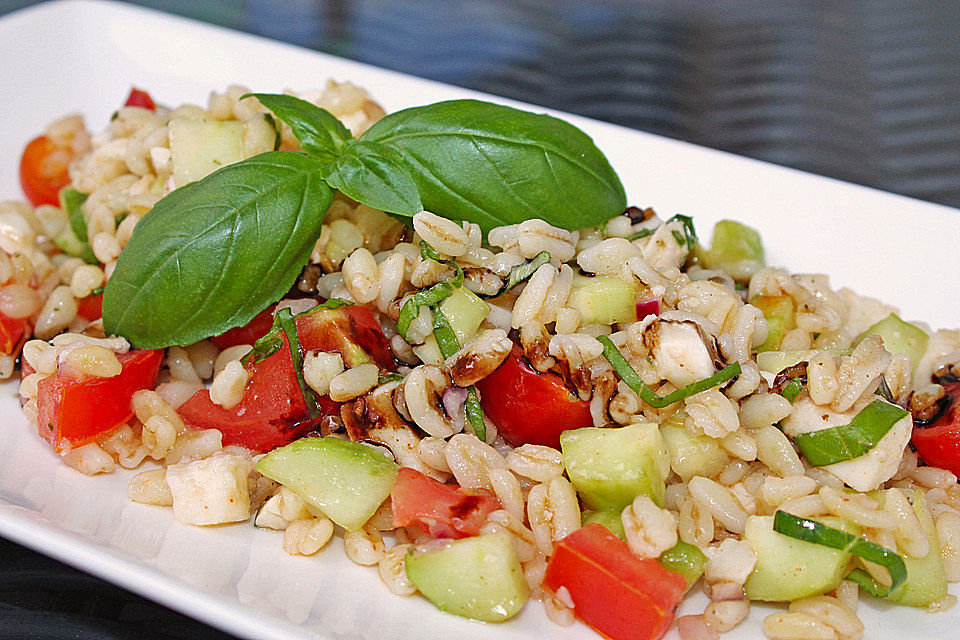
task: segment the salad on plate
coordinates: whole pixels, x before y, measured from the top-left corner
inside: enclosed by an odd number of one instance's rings
[[[422,596],[450,614],[502,623],[536,600],[558,625],[582,622],[611,640],[657,640],[674,625],[684,640],[717,638],[747,619],[752,601],[783,603],[761,623],[770,639],[858,639],[864,632],[856,611],[860,596],[938,612],[956,603],[947,585],[960,579],[960,332],[904,320],[893,306],[832,285],[825,274],[797,274],[766,263],[760,232],[733,220],[721,220],[706,243],[690,216],[629,205],[617,173],[587,135],[564,120],[476,100],[451,100],[386,114],[362,88],[332,81],[320,91],[262,95],[237,86],[211,93],[207,106],[158,104],[145,90],[133,89],[102,132],[91,134],[79,114],[56,121],[24,148],[19,173],[26,201],[0,201],[0,377],[18,377],[23,414],[66,465],[88,475],[138,468],[127,489],[131,501],[168,508],[184,526],[256,526],[293,555],[312,556],[338,536],[353,563],[376,568],[387,590],[402,597]],[[702,613],[674,617],[678,605],[692,589],[710,597]]]

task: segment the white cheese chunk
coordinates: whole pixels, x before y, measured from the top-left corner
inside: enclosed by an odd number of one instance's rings
[[[180,523],[203,526],[242,521],[249,518],[251,508],[248,487],[248,477],[253,468],[252,462],[244,456],[226,453],[187,463],[171,465],[167,468],[166,479],[173,497],[173,507],[175,520]]]

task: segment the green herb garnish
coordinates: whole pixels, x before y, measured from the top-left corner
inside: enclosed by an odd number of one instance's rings
[[[774,516],[773,530],[784,535],[807,542],[840,550],[885,567],[891,574],[891,586],[885,591],[870,578],[866,573],[861,571],[871,584],[870,592],[878,597],[885,597],[903,583],[907,576],[907,568],[902,558],[894,552],[857,536],[827,526],[815,521],[800,517],[778,510]],[[845,578],[863,586],[863,577],[854,571]]]
[[[459,350],[460,346],[455,333],[444,313],[438,308],[433,308],[433,333],[443,358],[448,358]],[[477,437],[481,440],[486,440],[486,428],[481,407],[479,401],[479,397],[475,387],[471,385],[468,389],[468,394],[465,404],[466,415]]]
[[[359,203],[407,217],[425,209],[451,219],[478,223],[483,231],[535,217],[569,230],[600,224],[624,211],[625,195],[618,177],[588,136],[563,120],[475,100],[456,100],[403,110],[383,118],[356,140],[331,113],[291,96],[252,94],[290,126],[305,153],[272,151],[225,167],[164,197],[137,225],[104,291],[104,324],[106,332],[124,336],[139,348],[153,348],[189,344],[244,324],[290,289],[312,250],[336,188]],[[170,309],[185,309],[187,313],[171,314]]]
[[[741,368],[739,362],[734,362],[710,377],[694,382],[663,397],[659,396],[642,381],[639,376],[613,343],[608,336],[600,336],[596,339],[603,345],[603,354],[620,378],[647,404],[653,408],[663,408],[696,394],[723,383],[740,374]]]
[[[849,424],[807,433],[794,437],[794,442],[807,460],[813,466],[824,466],[856,458],[866,454],[885,436],[894,425],[907,415],[907,411],[899,406],[880,400],[875,400],[856,415]]]
[[[803,384],[797,379],[793,379],[785,386],[780,394],[790,402],[793,402],[799,394],[803,387]]]

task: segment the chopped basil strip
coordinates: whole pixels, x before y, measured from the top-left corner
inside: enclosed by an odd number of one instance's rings
[[[384,374],[379,377],[377,382],[378,386],[394,382],[403,381],[403,376],[398,373],[387,373],[389,374]]]
[[[439,308],[434,308],[434,336],[437,341],[441,354],[444,358],[448,358],[459,350],[460,346],[455,333],[446,317]],[[478,394],[475,387],[471,385],[468,389],[468,395],[464,406],[467,417],[477,437],[481,440],[486,440],[486,429]]]
[[[90,294],[88,295],[91,297],[96,296],[102,294],[104,290],[104,289],[103,285],[92,290]]]
[[[796,399],[803,387],[803,385],[798,379],[794,379],[786,385],[780,395],[787,399],[791,403]]]
[[[883,398],[888,402],[892,404],[897,404],[896,398],[893,394],[885,378],[885,375],[880,375],[880,383],[875,393],[877,395]]]
[[[626,240],[633,242],[633,241],[647,237],[651,235],[656,231],[652,228],[645,228],[638,231],[627,236]]]
[[[458,351],[460,347],[456,334],[445,315],[438,307],[433,310],[433,333],[438,345],[441,354],[444,359],[448,358]]]
[[[712,376],[693,383],[675,391],[663,397],[659,396],[642,381],[639,376],[613,343],[607,336],[599,336],[598,339],[603,346],[603,354],[620,378],[647,404],[653,408],[663,408],[696,394],[728,381],[741,373],[740,363],[734,362]]]
[[[862,588],[869,594],[874,597],[879,599],[883,599],[889,596],[891,589],[878,583],[869,573],[862,569],[854,569],[843,579],[853,582]]]
[[[461,267],[453,260],[444,260],[427,242],[421,241],[421,256],[425,259],[429,259],[449,265],[455,269],[454,277],[436,284],[427,289],[418,292],[406,300],[397,319],[397,329],[400,335],[409,343],[407,336],[410,325],[419,314],[423,306],[433,307],[440,302],[454,293],[456,289],[462,286],[464,281],[464,273]]]
[[[315,393],[311,387],[306,383],[303,372],[303,359],[302,348],[293,316],[290,308],[285,308],[276,313],[275,319],[286,336],[292,359],[294,371],[310,418],[315,418],[320,415],[320,411]]]
[[[803,541],[840,550],[885,567],[890,573],[892,583],[886,593],[894,591],[906,580],[907,572],[905,563],[899,555],[888,549],[846,532],[826,526],[818,522],[789,514],[779,510],[774,515],[773,530],[784,535]],[[859,575],[853,578],[859,585]]]
[[[507,291],[513,288],[522,282],[530,278],[541,266],[550,262],[552,256],[546,251],[542,251],[529,262],[515,267],[511,271],[506,285],[503,291]]]
[[[811,466],[824,466],[856,458],[866,454],[888,433],[892,426],[905,417],[908,412],[899,406],[880,400],[875,400],[856,415],[848,425],[829,428],[796,436],[793,440]]]
[[[79,191],[71,186],[67,186],[60,191],[59,196],[62,208],[68,215],[70,227],[73,232],[81,242],[88,243],[88,226],[81,207],[88,197],[88,195]]]
[[[276,353],[283,346],[280,337],[281,327],[278,312],[275,316],[270,330],[263,336],[256,340],[251,351],[240,360],[245,365],[253,359],[253,363],[257,363]],[[339,298],[331,298],[318,305],[300,313],[292,317],[298,317],[320,309],[335,310],[347,306],[353,306],[352,302]]]
[[[674,221],[679,221],[682,225],[682,231],[675,231],[672,233],[680,246],[685,246],[691,250],[698,240],[692,217],[685,215],[677,214],[667,220],[668,224]]]

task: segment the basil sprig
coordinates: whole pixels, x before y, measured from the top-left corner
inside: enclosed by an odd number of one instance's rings
[[[603,354],[619,377],[647,404],[653,408],[663,408],[696,394],[721,384],[733,378],[741,373],[741,367],[739,363],[735,362],[709,377],[692,383],[665,396],[659,396],[645,384],[633,368],[607,336],[598,336],[597,340],[603,345]]]
[[[875,400],[856,415],[849,424],[820,430],[799,435],[794,438],[794,442],[811,466],[825,466],[856,458],[866,454],[885,436],[894,425],[906,416],[908,412],[899,406],[880,400]]]
[[[103,312],[105,331],[126,337],[135,347],[152,348],[189,344],[244,324],[290,289],[319,236],[322,220],[336,189],[364,205],[409,217],[425,208],[450,219],[478,223],[483,231],[535,217],[569,230],[598,225],[625,210],[624,188],[605,157],[586,134],[562,120],[476,100],[456,100],[403,110],[380,120],[356,140],[331,113],[290,95],[252,94],[291,128],[304,153],[270,152],[227,166],[166,196],[139,222],[105,289]]]
[[[800,517],[778,510],[774,516],[773,531],[803,541],[841,550],[882,566],[889,571],[891,578],[891,586],[884,591],[867,576],[871,584],[870,592],[878,597],[884,597],[899,587],[907,579],[907,568],[902,558],[891,550],[868,541],[861,537],[827,526],[815,521]],[[863,576],[854,571],[845,578],[863,586],[866,581]]]

